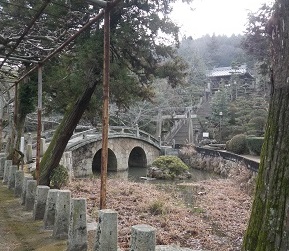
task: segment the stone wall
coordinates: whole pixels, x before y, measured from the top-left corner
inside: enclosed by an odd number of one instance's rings
[[[251,170],[246,166],[244,162],[235,160],[228,160],[221,157],[207,156],[193,151],[190,155],[180,153],[180,158],[190,167],[196,169],[215,173],[225,178],[234,178],[240,185],[241,189],[244,189],[246,192],[251,193],[253,192],[257,175],[257,172]]]

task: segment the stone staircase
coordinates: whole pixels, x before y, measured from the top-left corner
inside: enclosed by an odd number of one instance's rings
[[[196,143],[198,139],[202,133],[202,125],[210,116],[212,111],[210,103],[212,97],[208,97],[208,99],[201,99],[199,103],[195,112],[190,113],[188,109],[184,115],[185,118],[176,121],[174,125],[168,133],[164,138],[165,142],[170,145],[175,145],[176,148],[178,148],[182,145],[190,143]],[[190,131],[190,125],[191,127],[191,135],[189,135]],[[191,113],[191,115],[191,123],[189,119]]]

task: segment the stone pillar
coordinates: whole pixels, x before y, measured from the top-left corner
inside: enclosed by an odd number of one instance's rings
[[[71,192],[68,190],[59,190],[58,194],[57,195],[56,205],[55,216],[55,221],[53,231],[53,236],[58,239],[66,239],[68,236],[69,223],[70,213],[70,206]]]
[[[20,144],[20,151],[24,154],[25,145],[25,141],[24,137],[21,137]]]
[[[46,206],[47,196],[48,196],[48,192],[50,188],[51,187],[47,186],[38,185],[36,189],[36,193],[35,198],[33,210],[33,219],[36,220],[42,220],[44,217],[45,210]]]
[[[72,165],[72,152],[70,151],[66,152],[64,152],[63,157],[63,166],[67,168],[69,176],[69,182],[71,182],[74,177]]]
[[[80,198],[76,199],[72,199],[71,204],[70,222],[69,226],[68,239],[68,247],[67,251],[82,251],[87,250],[87,232],[86,211],[86,199]]]
[[[46,149],[45,150],[46,147],[45,138],[41,138],[40,143],[40,157],[43,157],[44,154]]]
[[[24,209],[27,211],[29,211],[33,210],[35,197],[36,192],[37,182],[36,180],[27,180],[26,191],[25,201],[25,205]]]
[[[28,163],[32,162],[32,144],[27,144],[26,151],[26,160]]]
[[[58,189],[50,189],[48,193],[46,205],[44,217],[44,228],[53,230],[55,220],[55,216],[56,206],[57,195],[59,191]]]
[[[27,141],[27,145],[28,144],[32,145],[32,138],[31,133],[28,133]]]
[[[21,201],[21,205],[25,205],[26,193],[27,185],[27,181],[29,180],[33,180],[33,177],[31,176],[24,176],[23,182],[22,185]]]
[[[117,250],[117,212],[113,210],[109,209],[104,209],[99,211],[98,224],[96,234],[96,239],[94,249],[94,251],[102,251],[113,250]]]
[[[4,171],[5,163],[6,159],[5,154],[0,153],[0,178],[3,179]]]
[[[4,167],[3,180],[3,184],[7,184],[8,183],[8,179],[10,166],[12,166],[12,160],[6,160],[5,163]]]
[[[8,188],[11,190],[15,188],[15,178],[16,172],[18,168],[16,165],[12,165],[12,167],[11,165],[9,169],[8,184]]]
[[[15,176],[15,186],[14,193],[15,197],[21,197],[22,192],[22,188],[24,179],[24,171],[21,170],[17,170]]]
[[[155,228],[152,227],[148,225],[142,224],[138,225],[132,226],[131,240],[131,244],[130,251],[135,251],[133,250],[142,251],[155,251],[156,241],[156,232]]]

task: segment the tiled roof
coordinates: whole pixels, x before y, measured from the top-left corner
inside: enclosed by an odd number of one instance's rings
[[[244,74],[247,72],[247,68],[246,65],[241,65],[238,69],[234,69],[231,67],[223,67],[215,68],[212,70],[208,72],[207,76],[210,77],[228,76],[230,76],[234,74],[239,74],[237,75]]]

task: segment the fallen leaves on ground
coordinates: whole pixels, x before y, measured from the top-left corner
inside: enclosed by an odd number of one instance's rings
[[[176,244],[180,246],[198,250],[225,251],[235,251],[240,250],[242,239],[249,216],[251,205],[251,197],[241,190],[235,179],[215,179],[200,181],[195,183],[168,184],[160,185],[154,184],[133,182],[121,179],[107,179],[107,195],[106,208],[116,210],[118,214],[118,243],[122,250],[129,250],[129,243],[131,230],[131,226],[139,224],[147,224],[156,228],[157,242],[158,245],[165,245]],[[99,178],[74,179],[65,189],[70,189],[72,193],[72,197],[87,198],[87,210],[89,215],[96,220],[99,206],[100,182]]]

